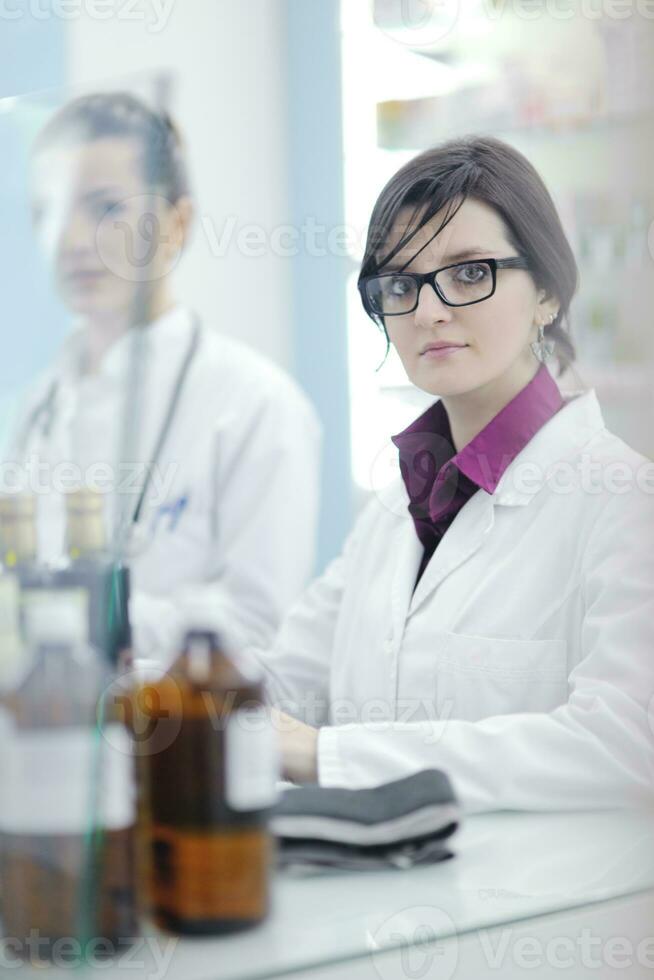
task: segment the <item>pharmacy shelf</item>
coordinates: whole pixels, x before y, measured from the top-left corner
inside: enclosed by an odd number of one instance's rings
[[[439,120],[441,110],[447,111],[448,95],[440,97],[396,100],[377,103],[378,145],[383,150],[401,151],[425,149],[441,141],[478,131],[491,132],[495,136],[510,142],[518,140],[541,141],[558,141],[567,149],[571,140],[612,137],[615,130],[628,129],[640,131],[651,138],[654,133],[654,109],[649,113],[627,113],[597,116],[574,116],[553,118],[535,123],[508,123],[504,120],[481,115],[477,120],[471,114],[456,112],[459,123],[442,126]],[[399,118],[412,116],[416,118],[422,117],[423,125],[419,127],[406,124],[396,139],[389,138],[389,131]],[[424,120],[433,112],[433,120],[430,126],[424,126]]]

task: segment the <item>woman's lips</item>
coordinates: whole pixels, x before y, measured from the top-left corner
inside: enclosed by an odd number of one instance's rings
[[[106,270],[80,270],[68,274],[63,277],[63,283],[67,288],[75,290],[86,290],[93,289],[108,278]]]
[[[106,268],[91,268],[87,269],[79,268],[67,271],[64,275],[63,278],[67,280],[80,280],[95,279],[106,275],[107,271]]]
[[[455,346],[436,348],[431,348],[425,351],[421,356],[430,359],[438,359],[450,356],[457,352],[467,348],[467,344],[462,346]]]

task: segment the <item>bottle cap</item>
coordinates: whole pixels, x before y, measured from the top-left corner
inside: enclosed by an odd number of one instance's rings
[[[186,655],[189,673],[196,684],[208,680],[211,668],[211,657],[212,651],[218,648],[218,637],[210,631],[198,630],[192,630],[186,633],[184,644],[184,650]]]
[[[220,644],[220,638],[215,630],[204,628],[193,628],[186,631],[183,644],[185,649],[190,648],[191,645],[200,644],[207,645],[211,648],[217,648]]]
[[[35,523],[36,501],[33,495],[22,493],[18,494],[0,494],[0,547],[2,551],[2,560],[6,566],[11,567],[15,565],[20,561],[33,560],[36,555],[36,528]]]
[[[35,498],[32,494],[26,493],[10,494],[0,494],[0,520],[6,520],[29,519],[34,518],[35,514],[36,504]]]
[[[94,514],[104,515],[104,502],[103,497],[98,490],[86,487],[84,487],[66,492],[66,508],[69,515],[74,514],[81,514],[85,515]]]
[[[73,558],[97,553],[106,550],[105,503],[103,495],[96,490],[85,487],[71,491],[66,494],[67,528],[67,548]]]

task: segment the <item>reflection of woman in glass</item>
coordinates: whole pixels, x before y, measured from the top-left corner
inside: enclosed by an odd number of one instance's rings
[[[72,465],[80,483],[100,486],[124,507],[135,547],[131,565],[134,591],[131,609],[137,652],[154,656],[173,651],[188,615],[227,625],[236,643],[271,643],[285,610],[303,589],[312,568],[317,517],[320,429],[314,409],[292,380],[255,350],[219,332],[175,299],[172,274],[189,235],[194,210],[183,142],[172,121],[126,92],[85,95],[65,105],[51,118],[36,140],[33,162],[33,201],[36,229],[45,248],[58,293],[77,323],[59,358],[34,389],[15,437],[15,454],[23,459],[39,458],[49,482],[39,499],[41,557],[57,560],[62,553],[64,532],[63,498],[54,482],[60,464]],[[143,385],[131,384],[137,338],[144,358]],[[134,451],[124,456],[122,413],[128,411]],[[137,388],[139,412],[128,400]]]
[[[373,212],[359,286],[365,308],[395,346],[412,383],[440,399],[395,439],[403,477],[387,492],[379,493],[362,512],[340,555],[287,616],[272,650],[261,658],[280,725],[286,778],[329,785],[368,786],[430,766],[445,769],[466,809],[600,807],[633,803],[652,791],[654,768],[654,548],[654,499],[644,483],[649,462],[606,429],[594,389],[564,396],[545,362],[554,355],[564,369],[575,355],[564,325],[576,284],[576,265],[551,198],[534,168],[513,148],[493,138],[467,138],[428,151],[404,166],[384,188]]]

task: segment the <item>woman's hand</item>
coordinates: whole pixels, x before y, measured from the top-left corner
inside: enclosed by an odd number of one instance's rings
[[[317,753],[318,729],[305,724],[275,708],[271,708],[271,716],[274,729],[278,734],[282,758],[282,777],[296,783],[317,782]]]

